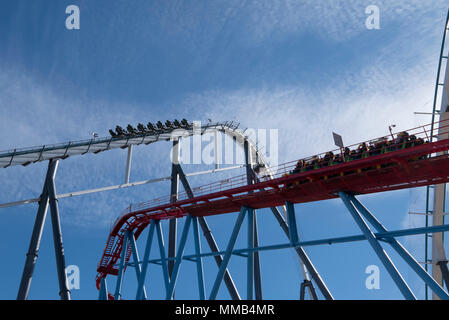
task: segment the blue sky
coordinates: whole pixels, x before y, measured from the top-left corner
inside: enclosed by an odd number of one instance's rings
[[[0,8],[0,126],[0,150],[88,138],[93,131],[107,136],[107,130],[115,125],[186,117],[192,120],[234,120],[249,128],[279,129],[279,162],[285,162],[333,148],[331,131],[341,132],[347,144],[386,134],[393,123],[404,129],[429,122],[429,117],[413,115],[413,111],[430,111],[444,20],[448,11],[445,1],[272,1],[37,1],[1,1]],[[169,193],[169,184],[161,183],[118,192],[114,191],[59,201],[67,263],[78,265],[81,271],[81,289],[72,291],[73,299],[93,299],[97,297],[94,281],[96,266],[105,244],[111,223],[129,203],[148,200]],[[388,299],[402,297],[381,266],[381,290],[365,289],[366,265],[381,264],[365,242],[306,249],[336,299]],[[35,204],[1,210],[0,247],[4,257],[0,270],[0,299],[15,299],[36,210]],[[56,181],[59,193],[122,183],[126,154],[119,150],[96,155],[70,158],[61,162]],[[296,205],[300,235],[303,240],[360,233],[339,200]],[[298,299],[301,277],[297,260],[292,250],[261,254],[265,298]],[[421,225],[422,221],[407,214],[410,209],[422,208],[422,189],[360,197],[390,229]],[[1,184],[0,201],[5,202],[35,197],[40,195],[46,163],[0,170]],[[30,295],[30,299],[56,299],[58,291],[50,226],[47,222]],[[132,181],[165,176],[170,170],[168,144],[135,148]],[[260,210],[260,244],[282,243],[286,240],[268,210]],[[197,299],[194,263],[184,262],[176,291],[179,298]],[[208,218],[220,247],[224,247],[235,217],[231,215]],[[246,267],[244,259],[233,257],[230,269],[240,291],[244,296]],[[160,267],[152,266],[148,278],[148,290],[153,298],[163,298]],[[79,5],[81,15],[81,30],[67,30],[65,8],[71,4]],[[365,8],[372,3],[380,8],[380,30],[367,30]],[[423,286],[406,266],[398,262],[399,268],[418,296],[423,298]],[[422,259],[422,236],[403,240],[407,247]],[[134,298],[135,279],[132,270],[125,277],[125,298]],[[212,260],[206,260],[206,289],[210,290],[216,270]],[[191,184],[196,187],[221,176],[191,179]],[[237,246],[242,246],[246,235],[243,231]],[[228,298],[223,285],[219,297]],[[186,166],[185,171],[191,172],[198,168]],[[115,287],[110,279],[110,291]]]

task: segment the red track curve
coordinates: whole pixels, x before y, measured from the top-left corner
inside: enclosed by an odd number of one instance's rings
[[[167,198],[152,202],[140,204],[137,208],[131,207],[120,217],[116,221],[110,233],[107,244],[97,270],[97,288],[101,279],[108,274],[117,274],[118,270],[114,267],[121,254],[123,238],[127,231],[133,231],[136,239],[148,225],[152,219],[167,219],[183,217],[187,214],[195,216],[204,216],[228,213],[239,211],[242,205],[258,209],[282,205],[287,201],[295,203],[301,203],[336,198],[339,191],[345,191],[354,194],[365,194],[416,187],[441,183],[449,181],[449,155],[441,155],[430,157],[422,157],[449,150],[449,138],[439,141],[365,158],[296,174],[284,175],[293,169],[296,161],[279,166],[279,170],[274,178],[247,186],[245,175],[240,176],[194,189],[194,198],[188,198],[186,194],[180,194],[180,200],[173,203],[169,201],[164,202]],[[131,254],[129,247],[125,258],[127,262]]]

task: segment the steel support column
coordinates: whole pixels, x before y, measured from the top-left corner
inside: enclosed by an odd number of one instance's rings
[[[449,296],[439,284],[433,279],[431,275],[427,273],[424,269],[410,254],[395,238],[391,237],[386,239],[386,240],[392,247],[407,263],[417,274],[431,289],[439,298],[447,300]],[[368,221],[378,232],[389,232],[377,219],[357,198],[352,195],[348,195],[348,199],[354,204],[357,209]]]
[[[320,275],[313,264],[303,248],[299,246],[295,248],[301,262],[305,265],[307,270],[310,274],[310,275],[317,285],[326,300],[334,300],[333,296],[322,279]],[[289,228],[286,222],[281,214],[277,208],[271,208],[274,215],[289,240],[290,236]]]
[[[165,252],[164,241],[161,227],[160,222],[160,220],[156,220],[155,224],[157,233],[158,242],[161,259],[161,263],[163,274],[165,287],[167,291],[169,287],[169,278]]]
[[[303,272],[305,280],[310,281],[309,273],[313,273],[313,278],[321,290],[324,297],[329,300],[332,300],[333,298],[326,286],[302,248],[295,247],[295,249],[299,257],[300,262]],[[262,300],[262,292],[260,274],[260,266],[259,253],[257,250],[255,253],[255,280],[256,300]],[[275,217],[278,221],[281,227],[285,233],[288,239],[290,239],[289,234],[289,230],[287,225],[283,217],[275,206],[269,209],[271,209]],[[248,179],[253,179],[256,183],[260,182],[256,174],[252,168],[250,168],[250,175],[247,171],[247,175]],[[255,224],[255,245],[257,248],[258,244],[257,218],[254,214]],[[313,283],[311,281],[309,287],[311,297],[312,296],[316,296],[316,294],[314,295]],[[302,260],[307,259],[307,264]],[[314,270],[309,270],[311,268]]]
[[[172,157],[171,188],[171,193],[170,191],[171,198],[171,202],[176,202],[178,197],[179,187],[179,176],[177,168],[179,165],[179,153],[180,147],[179,140],[177,139],[173,141],[172,152]],[[177,232],[177,219],[170,219],[169,222],[168,247],[168,274],[171,279],[174,265],[174,260],[172,260],[175,256],[176,252]]]
[[[226,270],[238,235],[242,224],[244,219],[247,212],[247,209],[244,205],[241,209],[232,232],[230,239],[227,246],[225,254],[214,283],[211,291],[209,299],[211,300],[215,300]]]
[[[217,244],[207,223],[204,217],[198,217],[198,221],[201,228],[211,251],[211,252],[216,253],[220,251]],[[240,296],[235,285],[231,276],[228,270],[226,268],[224,276],[224,281],[232,300],[240,300]],[[193,198],[193,193],[191,188],[183,171],[181,166],[178,164],[176,167],[180,179],[187,194],[189,198]],[[219,269],[221,267],[223,259],[221,255],[215,255],[214,259]]]
[[[108,300],[108,293],[106,280],[104,277],[102,278],[101,279],[99,294],[99,299],[97,300]]]
[[[258,300],[262,300],[263,298],[262,294],[261,275],[260,260],[259,251],[254,252],[254,272],[255,294],[255,299]],[[254,211],[254,246],[257,247],[259,246],[258,235],[258,231],[257,216],[256,211]]]
[[[53,180],[57,171],[58,161],[51,160],[50,159],[41,197],[40,195],[39,205],[34,225],[28,251],[26,255],[26,259],[20,284],[17,297],[18,300],[23,300],[27,299],[33,275],[35,265],[37,261],[40,244],[48,208],[49,197],[47,185],[48,187],[49,182]]]
[[[294,204],[290,202],[286,202],[287,214],[287,221],[289,229],[289,238],[292,244],[296,246],[299,242],[299,239],[297,229],[296,218],[294,208]]]
[[[254,251],[249,251],[247,254],[247,300],[253,300],[254,282]],[[254,209],[248,207],[247,214],[248,230],[247,234],[248,240],[247,238],[248,244],[247,242],[248,249],[254,249]]]
[[[415,296],[385,251],[379,243],[376,237],[363,219],[358,211],[351,202],[347,193],[342,192],[338,192],[340,197],[355,221],[361,230],[371,246],[394,281],[403,295],[405,299],[412,300],[416,300]]]
[[[289,238],[293,246],[299,246],[299,238],[297,228],[296,217],[295,215],[294,204],[290,202],[286,202],[287,218],[288,222]],[[300,298],[302,301],[305,297],[305,292],[306,286],[309,290],[310,295],[313,300],[318,299],[312,282],[308,279],[304,279],[304,281],[300,287]]]
[[[139,284],[142,274],[141,269],[139,256],[135,238],[133,232],[129,231],[127,234],[131,247],[134,262],[134,266],[136,274],[136,278]],[[145,287],[146,286],[143,286],[142,291],[142,296],[145,301],[147,298]]]
[[[261,275],[260,260],[260,256],[258,251],[255,251],[252,259],[254,266],[253,272],[254,276],[255,296],[256,300],[263,300],[262,293]],[[246,140],[244,143],[244,148],[246,169],[247,181],[248,185],[255,183],[258,179],[253,169],[254,164],[251,149],[248,141]],[[258,246],[258,230],[256,209],[253,212],[253,221],[252,223],[254,227],[253,234],[254,232],[254,239],[253,246]]]
[[[136,300],[141,300],[144,296],[144,285],[148,267],[150,254],[155,227],[155,220],[151,220],[150,226],[147,239],[144,256],[143,258],[142,267],[140,275],[140,277],[138,280],[138,285],[136,297]]]
[[[48,192],[51,215],[52,226],[54,246],[56,261],[59,284],[60,291],[59,294],[62,300],[70,300],[70,291],[67,285],[66,266],[65,262],[63,242],[62,237],[62,233],[60,223],[60,218],[58,204],[56,196],[55,183],[53,178],[48,185]]]
[[[120,300],[121,298],[121,294],[125,265],[126,255],[128,247],[128,237],[124,234],[123,239],[122,248],[120,260],[119,268],[117,276],[116,288],[114,296],[115,301],[116,300]]]
[[[133,145],[129,145],[127,149],[128,149],[127,158],[126,168],[125,175],[125,184],[128,184],[130,180],[130,174],[132,158],[132,153]]]
[[[192,218],[192,217],[193,216],[187,215],[183,229],[175,262],[172,275],[170,279],[169,287],[167,291],[166,299],[169,300],[169,299],[173,299],[173,294],[176,284],[177,279],[179,272],[180,267],[184,253],[185,246]]]
[[[198,217],[198,221],[211,251],[211,252],[216,253],[221,252],[206,221],[204,217]],[[232,300],[241,300],[241,298],[228,269],[226,268],[224,272],[224,281]],[[223,257],[220,255],[214,255],[214,259],[219,269],[220,269],[223,263]]]
[[[194,237],[195,249],[195,254],[197,255],[196,259],[197,271],[198,286],[199,294],[199,299],[201,300],[205,300],[205,290],[204,279],[203,266],[201,254],[201,243],[199,235],[198,222],[198,218],[196,217],[192,217],[193,237]]]

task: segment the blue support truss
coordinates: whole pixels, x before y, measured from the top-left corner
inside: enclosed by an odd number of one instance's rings
[[[166,290],[168,290],[169,286],[169,279],[167,263],[165,252],[163,236],[161,227],[160,223],[160,219],[155,222],[158,240],[159,248],[161,259],[161,264],[163,272],[164,282]]]
[[[108,292],[106,280],[107,279],[103,278],[101,280],[99,294],[99,300],[108,300]]]
[[[173,298],[173,294],[177,279],[179,272],[180,267],[184,253],[185,246],[192,218],[192,216],[188,215],[187,216],[183,229],[178,250],[172,274],[167,292],[166,299],[168,300]]]
[[[394,237],[384,238],[391,246],[418,275],[432,291],[440,297],[440,299],[448,300],[449,296],[444,290],[413,257]],[[379,232],[389,232],[376,218],[362,203],[352,195],[349,195],[348,197],[350,201],[354,204],[357,209],[369,222]]]
[[[287,214],[287,221],[289,229],[289,237],[292,244],[292,245],[296,246],[299,242],[296,219],[294,207],[294,204],[290,202],[286,202]]]
[[[115,301],[116,300],[120,300],[121,298],[121,294],[123,278],[125,266],[125,260],[128,247],[128,238],[126,235],[123,237],[123,241],[121,254],[119,268],[117,277],[116,288],[114,296]]]
[[[194,235],[195,249],[196,258],[197,272],[198,284],[199,296],[200,300],[205,300],[205,290],[204,279],[203,266],[201,254],[201,243],[199,235],[198,221],[198,217],[192,217],[193,237]]]
[[[41,238],[43,233],[48,207],[50,207],[53,238],[57,272],[59,285],[59,295],[62,300],[71,300],[70,291],[67,284],[66,266],[63,242],[57,194],[56,195],[55,177],[58,166],[59,160],[50,160],[48,166],[47,172],[42,193],[40,197],[38,210],[35,221],[28,251],[17,297],[18,301],[27,299],[30,288],[34,270],[37,261]]]
[[[134,266],[138,283],[139,284],[141,277],[142,274],[141,269],[139,256],[135,238],[133,233],[132,232],[128,232],[127,236],[130,243],[134,262]],[[145,287],[143,286],[141,290],[143,299],[146,300],[147,298]]]
[[[211,300],[215,300],[226,270],[236,241],[242,224],[248,209],[247,207],[243,206],[240,211],[238,216],[227,247],[224,256],[223,261],[220,267],[211,291],[209,298]]]
[[[299,240],[294,204],[290,202],[285,203],[288,227],[284,228],[290,241],[288,243],[263,246],[256,245],[255,209],[242,206],[237,218],[225,251],[215,251],[202,253],[199,229],[199,217],[187,215],[175,257],[167,258],[160,220],[152,220],[149,225],[148,235],[143,260],[140,261],[134,237],[132,233],[125,236],[123,240],[123,248],[120,261],[115,295],[115,299],[120,300],[124,269],[128,266],[135,266],[138,284],[136,299],[140,300],[147,299],[144,284],[149,263],[161,264],[164,277],[166,299],[173,299],[177,280],[183,260],[196,262],[199,299],[203,301],[206,297],[204,274],[202,258],[220,256],[222,260],[208,299],[214,300],[217,296],[220,286],[224,279],[232,255],[245,256],[247,263],[247,300],[253,300],[256,287],[255,276],[255,253],[268,250],[274,250],[290,248],[301,250],[306,246],[314,246],[326,244],[354,242],[367,240],[405,298],[411,300],[417,299],[383,248],[381,242],[388,243],[432,290],[442,299],[449,299],[449,295],[419,264],[410,254],[395,238],[405,236],[449,231],[449,225],[426,227],[389,231],[376,218],[355,196],[342,192],[338,194],[363,234],[357,235],[315,240],[303,241]],[[236,241],[245,217],[247,217],[247,248],[234,249]],[[150,252],[155,231],[158,239],[160,258],[150,260]],[[195,254],[184,254],[190,226],[192,227]],[[105,279],[101,279],[99,299],[107,299],[107,292]],[[130,246],[134,261],[125,264],[125,259],[128,246]],[[172,259],[174,263],[171,277],[169,277],[168,264]],[[311,285],[311,280],[304,282],[301,288],[304,297],[305,287]],[[368,222],[375,228],[376,232],[371,231]],[[316,293],[312,289],[311,294],[316,299]]]
[[[144,285],[148,266],[149,262],[149,258],[154,234],[155,226],[155,220],[151,220],[150,227],[146,244],[145,251],[142,263],[141,274],[140,272],[140,277],[138,280],[138,286],[136,296],[136,300],[142,300],[144,297]],[[136,263],[138,263],[137,260]]]
[[[355,221],[363,233],[366,239],[369,243],[396,284],[406,300],[416,300],[415,296],[391,260],[388,255],[380,244],[377,238],[363,219],[361,215],[350,200],[350,196],[346,193],[340,191],[339,195],[342,200]]]

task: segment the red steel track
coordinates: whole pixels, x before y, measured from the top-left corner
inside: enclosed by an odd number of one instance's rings
[[[296,161],[279,166],[274,178],[247,186],[245,175],[240,176],[194,189],[194,197],[190,198],[185,194],[180,194],[179,200],[170,204],[169,197],[155,201],[141,204],[135,207],[130,206],[124,214],[117,219],[111,231],[101,260],[98,267],[97,286],[99,286],[99,280],[109,274],[115,275],[118,271],[115,265],[120,256],[124,234],[133,230],[136,240],[152,219],[167,219],[183,217],[188,214],[195,216],[207,216],[235,212],[240,210],[241,206],[246,206],[258,209],[283,205],[287,201],[294,203],[300,203],[324,200],[338,197],[338,192],[345,191],[354,194],[367,194],[443,183],[449,181],[449,155],[437,153],[449,150],[449,138],[435,142],[421,145],[322,168],[295,174],[286,174],[294,168]],[[130,257],[132,251],[128,248],[126,260]]]

